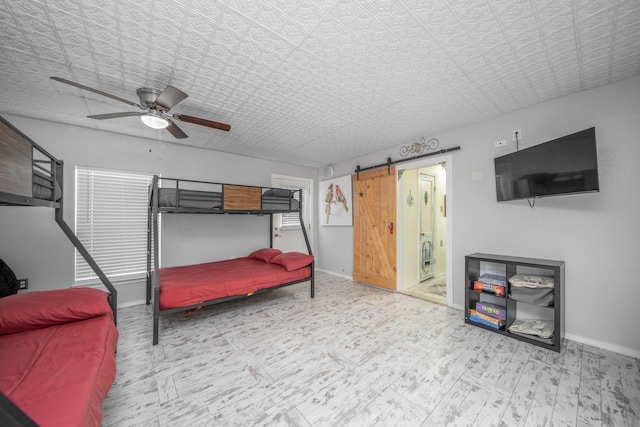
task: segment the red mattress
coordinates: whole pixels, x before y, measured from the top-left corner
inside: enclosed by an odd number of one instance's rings
[[[310,278],[312,270],[309,266],[288,272],[283,266],[245,257],[235,259],[194,265],[164,268],[160,268],[160,298],[159,302],[161,310],[194,305],[207,301],[231,296],[246,295],[260,290],[295,281]]]
[[[116,368],[114,354],[118,337],[118,332],[109,313],[97,317],[0,336],[0,390],[36,423],[41,426],[100,426],[102,419],[101,405],[115,377]]]

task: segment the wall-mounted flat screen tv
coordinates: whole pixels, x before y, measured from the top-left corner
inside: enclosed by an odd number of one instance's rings
[[[529,199],[550,196],[599,191],[595,128],[591,128],[499,157],[495,158],[495,175],[497,198],[498,202],[519,199]]]

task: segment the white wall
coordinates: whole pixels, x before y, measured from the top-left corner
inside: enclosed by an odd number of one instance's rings
[[[635,329],[640,323],[640,287],[637,282],[640,275],[640,223],[637,219],[640,203],[640,76],[619,83],[557,99],[436,135],[443,149],[461,145],[461,150],[452,153],[453,167],[447,171],[447,179],[452,181],[452,194],[448,195],[447,221],[452,221],[452,251],[454,306],[464,306],[464,255],[481,252],[561,260],[566,261],[565,314],[566,337],[572,339],[640,357],[640,336]],[[493,158],[516,150],[510,136],[513,129],[522,129],[521,149],[587,128],[596,126],[600,187],[600,193],[575,195],[538,199],[532,209],[525,200],[496,203]],[[320,231],[320,269],[350,275],[352,270],[352,229],[334,231],[323,227]],[[411,141],[400,141],[397,148],[333,165],[337,176],[352,173],[358,164],[364,167],[381,163],[388,157],[399,160],[398,149]],[[507,147],[494,148],[494,140],[509,140]],[[472,173],[482,171],[483,179],[472,182]]]
[[[63,160],[65,171],[65,221],[74,229],[74,171],[76,165],[122,170],[156,173],[166,177],[207,180],[241,184],[270,186],[272,173],[315,179],[316,169],[239,156],[127,136],[77,127],[11,116],[4,116],[8,121],[57,158]],[[54,209],[26,207],[0,207],[0,255],[19,277],[28,277],[30,290],[39,290],[69,287],[74,282],[74,248],[54,221]],[[252,250],[269,245],[269,217],[234,215],[164,215],[162,231],[162,265],[167,266],[245,256]],[[118,286],[120,305],[142,301],[145,296],[143,283]]]

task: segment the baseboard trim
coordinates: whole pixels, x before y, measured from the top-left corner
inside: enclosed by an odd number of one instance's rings
[[[572,334],[565,333],[563,337],[569,340],[599,348],[605,350],[640,359],[640,350],[638,350],[599,341]],[[353,277],[331,271],[322,269],[318,269],[316,270],[353,281]],[[464,305],[454,304],[449,307],[464,311]]]
[[[327,270],[318,268],[315,270],[318,271],[322,272],[336,276],[353,281],[353,280],[352,276],[350,276],[343,274]]]
[[[628,356],[640,359],[640,350],[638,350],[599,341],[573,334],[565,333],[564,336],[565,339],[588,345]]]
[[[134,306],[143,305],[147,302],[143,299],[139,300],[130,301],[120,304],[118,304],[118,308],[126,308]]]
[[[414,283],[405,284],[407,285],[400,287],[402,288],[396,289],[400,292],[404,291],[405,290],[410,289],[419,285],[421,283],[419,282],[412,282]]]

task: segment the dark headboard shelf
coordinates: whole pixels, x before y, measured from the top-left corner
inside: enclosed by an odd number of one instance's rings
[[[33,153],[32,145],[29,141],[19,137],[4,121],[0,121],[0,152],[3,154],[0,157],[0,192],[8,193],[32,198]]]

